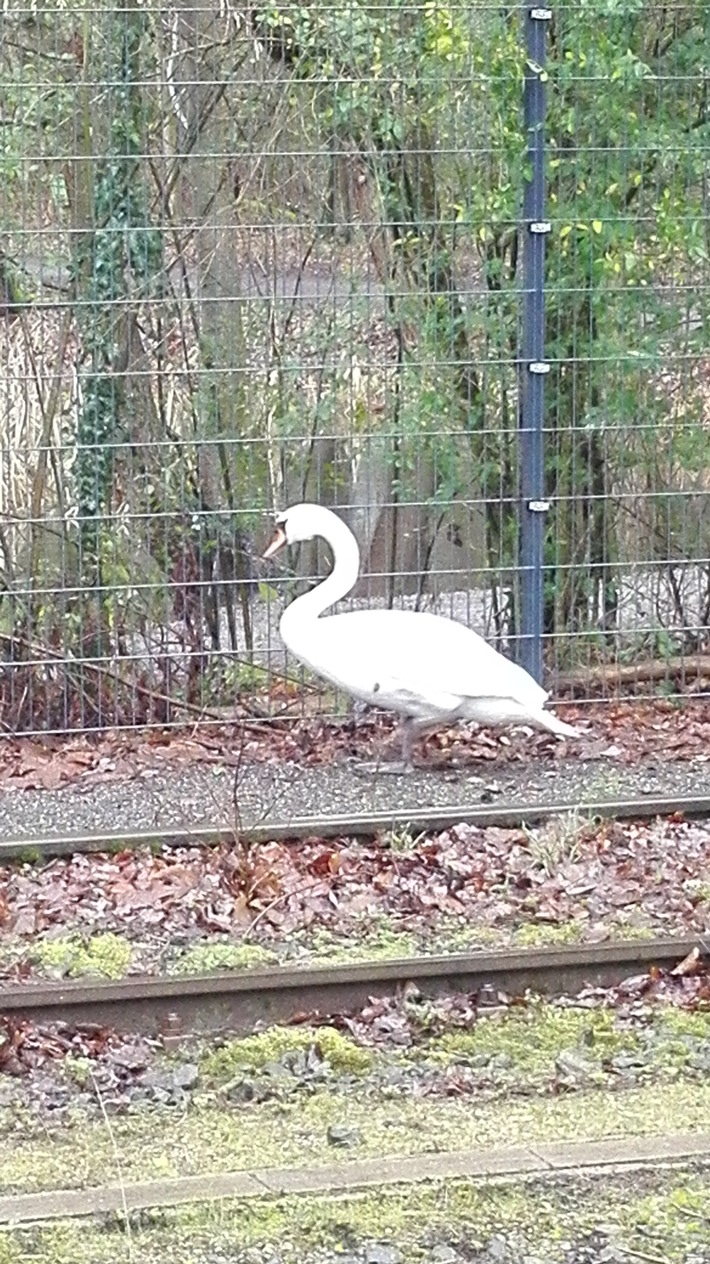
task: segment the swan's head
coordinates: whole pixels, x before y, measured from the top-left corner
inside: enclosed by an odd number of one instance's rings
[[[311,540],[317,535],[323,535],[324,519],[333,517],[329,510],[316,504],[302,503],[294,506],[277,515],[275,532],[263,555],[264,559],[273,558],[283,547]]]

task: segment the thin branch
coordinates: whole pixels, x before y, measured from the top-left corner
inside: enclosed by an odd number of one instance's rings
[[[698,654],[685,657],[673,657],[627,665],[603,664],[559,673],[555,679],[555,690],[585,691],[589,686],[606,684],[617,685],[653,682],[680,675],[687,679],[710,678],[710,654]]]

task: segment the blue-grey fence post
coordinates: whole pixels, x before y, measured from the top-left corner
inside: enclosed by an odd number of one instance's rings
[[[548,24],[552,16],[550,8],[525,7],[526,67],[524,89],[524,123],[527,135],[529,176],[525,183],[523,207],[523,282],[524,288],[519,433],[520,455],[520,520],[519,535],[520,591],[519,661],[539,683],[542,677],[543,645],[543,562],[545,516],[548,506],[545,496],[544,449],[544,385],[549,366],[545,360],[545,324],[544,297],[545,244],[550,225],[545,220],[545,145],[544,130],[546,103],[545,68]]]

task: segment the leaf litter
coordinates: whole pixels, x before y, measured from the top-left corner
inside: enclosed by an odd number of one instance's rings
[[[93,735],[5,737],[0,747],[0,784],[3,789],[52,790],[67,784],[115,781],[141,776],[154,769],[203,763],[234,767],[243,762],[324,765],[346,757],[366,758],[380,752],[393,737],[395,723],[391,716],[368,710],[364,717],[353,714],[342,720],[314,717],[275,719],[261,722],[242,716],[227,724],[201,719],[199,726],[107,731]],[[420,762],[435,770],[450,764],[464,765],[574,759],[614,758],[621,765],[634,766],[650,759],[663,763],[678,762],[706,763],[710,758],[710,702],[703,698],[679,702],[661,698],[641,701],[629,699],[612,703],[565,704],[557,708],[564,719],[582,729],[581,737],[563,742],[522,727],[501,733],[463,724],[428,735],[420,745]]]
[[[307,839],[298,842],[236,843],[210,848],[187,847],[71,855],[40,865],[19,862],[0,869],[0,978],[24,980],[38,972],[38,942],[64,936],[122,935],[136,948],[127,971],[141,973],[175,965],[194,945],[215,943],[260,945],[284,961],[304,959],[319,942],[338,946],[341,956],[363,956],[377,931],[392,935],[393,955],[405,955],[397,940],[413,950],[436,951],[446,928],[449,943],[462,950],[510,942],[544,943],[546,936],[593,942],[623,935],[705,933],[710,917],[710,825],[674,817],[647,821],[604,821],[557,817],[536,830],[461,825],[414,839],[405,830],[377,838]]]

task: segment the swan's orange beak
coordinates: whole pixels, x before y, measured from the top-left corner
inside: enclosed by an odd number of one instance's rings
[[[275,556],[287,543],[287,538],[283,527],[277,526],[273,536],[262,556],[263,560],[267,560]]]

